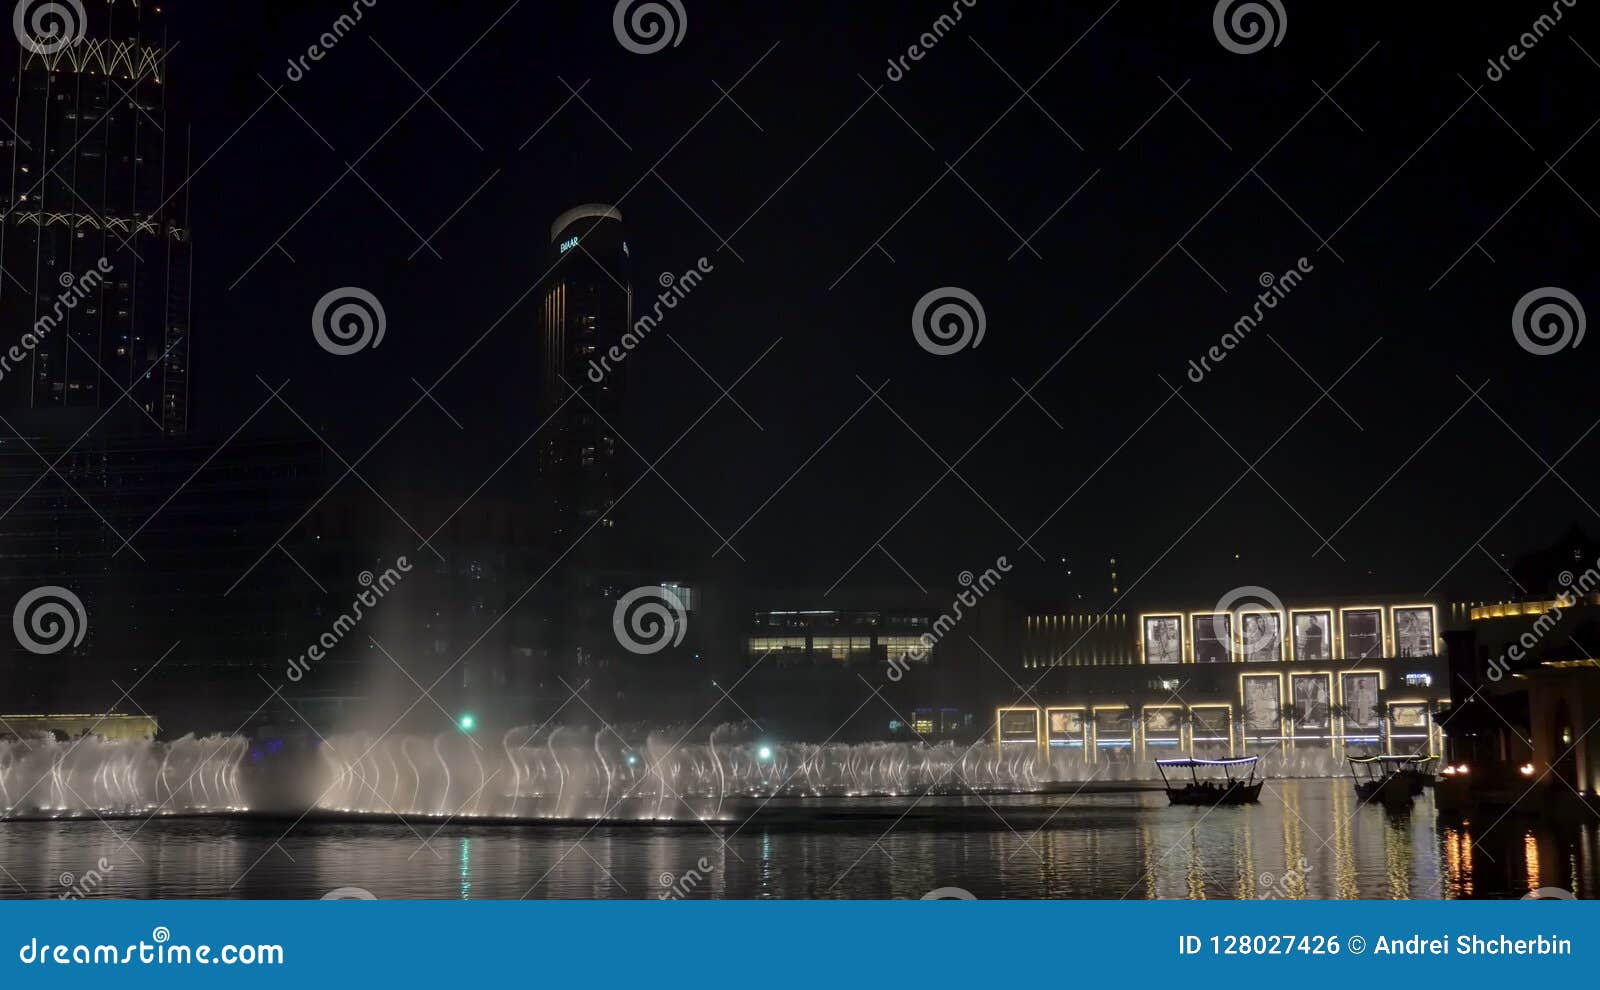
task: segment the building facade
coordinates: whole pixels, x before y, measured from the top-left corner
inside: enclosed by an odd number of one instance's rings
[[[605,204],[587,204],[570,209],[555,220],[550,229],[550,271],[544,291],[541,318],[541,359],[539,477],[550,511],[552,544],[565,548],[591,529],[614,525],[608,515],[620,492],[618,421],[623,413],[628,368],[624,346],[632,325],[632,295],[626,238],[620,211]]]
[[[64,33],[33,38],[20,26],[11,74],[15,103],[14,132],[7,135],[11,181],[0,192],[0,265],[0,351],[7,356],[0,379],[0,406],[32,428],[58,423],[75,431],[104,418],[112,430],[180,434],[189,430],[192,243],[188,210],[186,130],[168,114],[169,66],[162,5],[115,0],[85,0],[81,23],[64,4],[56,27]]]
[[[1292,772],[1323,773],[1337,770],[1344,757],[1382,753],[1438,753],[1441,743],[1438,712],[1451,696],[1440,622],[1464,616],[1466,611],[1431,602],[1405,601],[1390,603],[1311,604],[1226,611],[1175,609],[1133,614],[1038,614],[1026,616],[1020,680],[1030,691],[995,710],[994,733],[1000,744],[1036,746],[1055,763],[1138,768],[1157,757],[1188,755],[1213,759],[1260,754]]]

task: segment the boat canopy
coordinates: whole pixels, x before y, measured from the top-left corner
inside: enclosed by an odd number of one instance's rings
[[[1194,759],[1190,758],[1156,760],[1156,765],[1164,767],[1191,768],[1216,766],[1227,767],[1251,765],[1259,761],[1258,755],[1240,758],[1221,760]]]
[[[1440,759],[1433,755],[1414,754],[1412,755],[1384,755],[1365,757],[1349,757],[1349,762],[1365,764],[1396,764],[1421,763]]]

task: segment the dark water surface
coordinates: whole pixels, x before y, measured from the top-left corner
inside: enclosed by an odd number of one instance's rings
[[[361,888],[380,898],[877,898],[917,898],[937,888],[960,888],[982,898],[1401,898],[1520,897],[1540,887],[1564,887],[1585,898],[1597,894],[1597,818],[1564,826],[1521,817],[1463,825],[1438,819],[1429,791],[1402,815],[1358,803],[1348,780],[1273,781],[1255,808],[1170,808],[1160,792],[889,799],[820,805],[777,801],[745,826],[502,826],[431,822],[340,824],[305,821],[176,819],[0,823],[0,892],[15,897],[222,898],[319,898],[338,888]]]

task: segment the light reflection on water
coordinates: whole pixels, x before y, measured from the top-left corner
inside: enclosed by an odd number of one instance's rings
[[[869,803],[877,814],[805,828],[797,806],[732,833],[707,826],[546,827],[301,824],[284,836],[288,821],[14,822],[0,825],[0,883],[8,896],[56,897],[75,889],[86,896],[316,898],[337,887],[362,887],[382,898],[657,898],[674,891],[691,898],[916,898],[937,887],[959,887],[985,898],[1376,898],[1519,897],[1538,887],[1563,887],[1589,898],[1597,893],[1597,822],[1562,827],[1512,818],[1488,828],[1437,822],[1429,792],[1407,814],[1360,806],[1348,781],[1272,781],[1256,808],[1171,808],[1158,792],[1064,796],[927,798],[890,831],[911,801]]]

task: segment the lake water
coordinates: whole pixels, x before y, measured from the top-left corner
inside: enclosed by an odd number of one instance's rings
[[[1216,809],[1169,807],[1161,792],[884,799],[836,802],[774,801],[746,824],[562,826],[298,822],[293,819],[0,822],[0,892],[12,897],[225,898],[320,898],[339,888],[359,888],[379,898],[919,898],[940,888],[956,888],[981,898],[1411,898],[1520,897],[1540,887],[1564,887],[1586,898],[1597,894],[1597,818],[1563,827],[1520,817],[1466,826],[1439,820],[1428,791],[1404,814],[1360,805],[1348,780],[1272,781],[1259,806]]]

